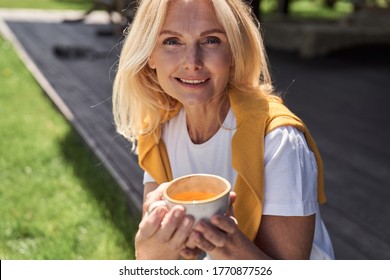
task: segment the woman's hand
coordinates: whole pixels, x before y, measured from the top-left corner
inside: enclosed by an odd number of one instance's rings
[[[138,231],[135,238],[136,256],[137,259],[178,259],[193,226],[193,218],[185,215],[185,208],[182,206],[176,206],[170,209],[164,206],[159,206],[152,210],[150,213],[147,211],[152,202],[162,200],[162,193],[166,185],[162,184],[161,186],[150,192],[146,195],[144,206],[143,205],[144,213],[143,218],[140,223]]]
[[[183,257],[188,258],[195,257],[193,256],[199,252],[196,249],[207,252],[213,259],[226,259],[249,258],[247,257],[239,257],[238,251],[244,252],[250,249],[239,247],[243,245],[251,247],[255,251],[257,251],[256,246],[240,232],[237,226],[237,222],[234,217],[232,205],[235,199],[236,195],[233,191],[230,194],[230,204],[229,211],[224,215],[216,215],[211,218],[209,222],[204,220],[198,222],[193,229],[186,244],[186,248],[180,253]],[[236,242],[242,240],[238,243]]]
[[[215,259],[226,259],[227,256],[223,257],[219,256],[212,256],[212,254],[222,250],[231,240],[231,235],[235,233],[238,229],[234,221],[231,217],[226,216],[216,215],[211,218],[209,222],[203,220],[198,222],[195,226],[186,244],[187,248],[197,248],[208,253]],[[187,250],[183,250],[182,255],[185,257],[189,257]]]
[[[196,224],[187,242],[186,246],[191,248],[196,247],[208,253],[212,259],[269,259],[269,256],[265,255],[262,251],[239,230],[235,218],[231,216],[226,216],[216,215],[211,218],[209,222],[203,220]],[[185,258],[187,252],[185,249],[182,254]]]

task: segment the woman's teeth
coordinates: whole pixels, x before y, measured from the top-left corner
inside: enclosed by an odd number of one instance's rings
[[[207,80],[194,80],[180,79],[181,82],[189,84],[198,84],[203,83]]]

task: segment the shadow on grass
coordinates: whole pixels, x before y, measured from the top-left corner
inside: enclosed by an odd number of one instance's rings
[[[139,218],[131,213],[128,200],[123,192],[104,166],[88,147],[76,131],[72,129],[66,136],[60,144],[65,159],[73,165],[75,175],[82,181],[82,185],[92,194],[98,204],[103,216],[111,221],[123,235],[126,243],[126,247],[134,251],[134,239],[138,226]]]

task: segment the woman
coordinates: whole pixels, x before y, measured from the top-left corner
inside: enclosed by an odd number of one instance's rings
[[[303,123],[284,106],[279,98],[274,96],[261,37],[248,6],[241,0],[146,0],[140,2],[139,9],[127,36],[120,58],[113,94],[113,109],[118,132],[128,138],[138,149],[140,166],[145,170],[144,185],[144,213],[135,242],[137,259],[168,259],[191,258],[204,251],[212,259],[333,259],[333,252],[330,240],[320,216],[318,202],[325,202],[321,159],[316,145]],[[202,221],[194,225],[192,218],[186,215],[183,207],[177,206],[171,209],[159,207],[149,213],[147,209],[151,202],[160,199],[164,183],[188,173],[209,173],[219,175],[229,180],[234,187],[232,195],[234,214],[213,217],[209,223]]]

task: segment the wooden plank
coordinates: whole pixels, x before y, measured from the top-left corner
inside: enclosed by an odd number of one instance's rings
[[[382,259],[386,260],[390,259],[390,243],[378,238],[358,225],[353,218],[351,219],[347,217],[344,212],[335,210],[330,207],[322,209],[324,220],[328,228],[332,233],[331,237],[335,249],[336,259],[369,259],[373,260]]]

